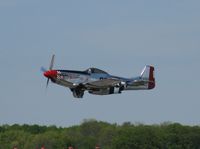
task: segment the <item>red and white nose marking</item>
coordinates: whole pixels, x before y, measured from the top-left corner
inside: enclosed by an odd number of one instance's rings
[[[55,70],[51,70],[44,72],[43,75],[48,78],[52,78],[57,77],[57,71]]]

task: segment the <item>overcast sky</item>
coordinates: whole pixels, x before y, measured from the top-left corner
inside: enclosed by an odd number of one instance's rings
[[[123,1],[113,0],[86,0],[82,1],[62,0],[57,1],[49,0],[0,0],[0,7],[0,120],[0,124],[12,124],[16,123],[23,124],[32,124],[66,126],[78,124],[85,118],[93,118],[98,120],[121,124],[126,121],[135,122],[141,122],[147,124],[158,124],[167,121],[177,122],[189,125],[200,125],[200,78],[200,71],[199,67],[200,63],[200,1],[196,0],[170,0],[166,1],[154,0],[129,0]],[[133,77],[139,75],[144,66],[148,64],[155,66],[156,81],[157,85],[154,90],[146,91],[128,91],[118,95],[99,96],[91,95],[85,92],[84,99],[79,99],[73,98],[71,91],[67,88],[50,83],[47,92],[45,90],[46,80],[40,70],[41,65],[48,69],[52,53],[56,54],[55,65],[54,69],[86,70],[89,67],[96,67],[105,70],[111,74],[126,77]]]

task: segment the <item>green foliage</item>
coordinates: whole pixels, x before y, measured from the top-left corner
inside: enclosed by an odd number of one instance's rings
[[[58,128],[55,126],[51,126],[27,125],[26,124],[22,125],[15,124],[10,126],[8,125],[4,125],[0,126],[0,149],[11,149],[15,146],[21,149],[40,149],[42,145],[49,149],[63,149],[69,146],[79,149],[94,149],[95,145],[99,145],[104,149],[121,149],[119,148],[128,149],[169,149],[200,149],[200,126],[184,126],[180,124],[176,123],[164,123],[160,125],[147,125],[139,124],[135,125],[129,122],[126,122],[122,125],[111,124],[104,122],[93,120],[84,120],[82,124],[78,126],[74,126],[67,128]]]

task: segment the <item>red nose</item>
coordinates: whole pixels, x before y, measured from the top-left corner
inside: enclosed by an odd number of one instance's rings
[[[51,70],[44,72],[43,75],[48,78],[52,78],[57,77],[57,71],[55,70]]]

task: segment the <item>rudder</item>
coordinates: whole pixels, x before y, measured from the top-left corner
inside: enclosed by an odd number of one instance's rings
[[[154,71],[154,67],[149,65],[146,65],[141,73],[141,77],[140,75],[141,79],[142,79],[146,81],[148,81],[148,89],[152,89],[155,88],[155,84]]]

